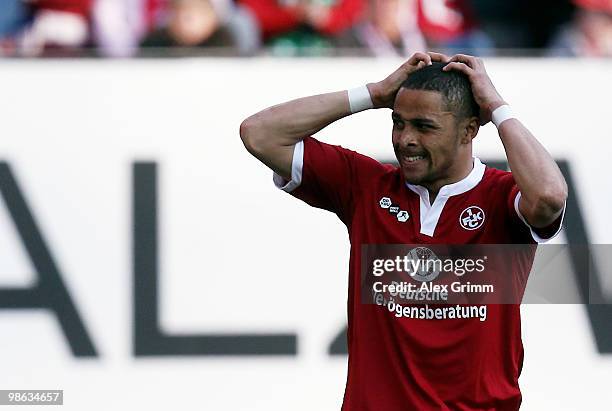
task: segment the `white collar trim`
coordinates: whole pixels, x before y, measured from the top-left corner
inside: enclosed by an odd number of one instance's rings
[[[478,158],[473,157],[473,169],[465,178],[457,182],[443,186],[439,191],[433,204],[430,204],[428,190],[422,186],[406,183],[406,186],[420,197],[420,220],[421,226],[420,233],[432,237],[443,209],[449,197],[465,193],[475,187],[483,178],[486,167]]]

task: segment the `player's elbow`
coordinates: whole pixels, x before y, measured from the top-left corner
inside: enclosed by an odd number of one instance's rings
[[[548,208],[557,212],[563,209],[565,205],[568,195],[568,188],[566,183],[563,179],[555,184],[550,184],[542,197],[542,201],[546,206]]]
[[[560,211],[564,208],[568,194],[568,190],[565,181],[555,184],[549,184],[543,187],[535,199],[532,214],[535,221],[545,221],[554,215],[558,215]]]
[[[242,141],[244,145],[248,152],[256,156],[262,151],[262,141],[261,134],[259,131],[258,123],[257,119],[253,115],[244,120],[240,125],[239,133]]]

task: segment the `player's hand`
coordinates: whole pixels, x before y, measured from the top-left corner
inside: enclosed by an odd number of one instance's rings
[[[462,72],[469,78],[473,94],[476,102],[480,108],[480,122],[482,126],[491,120],[491,114],[493,110],[502,105],[506,104],[495,88],[485,69],[483,61],[479,58],[472,56],[462,54],[458,54],[451,57],[450,61],[443,69],[444,71],[455,70]]]
[[[396,95],[402,83],[407,79],[410,74],[419,69],[434,62],[441,62],[445,63],[450,61],[449,57],[443,54],[431,52],[425,53],[421,52],[417,52],[410,57],[407,61],[385,79],[376,83],[369,83],[367,86],[375,108],[393,108]]]

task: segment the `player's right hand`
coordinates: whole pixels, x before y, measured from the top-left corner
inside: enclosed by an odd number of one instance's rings
[[[380,82],[367,84],[367,86],[375,108],[393,108],[394,101],[397,93],[401,85],[408,77],[411,73],[427,65],[431,65],[432,61],[446,63],[450,61],[450,57],[440,53],[429,52],[425,53],[421,52],[417,52],[411,56],[408,60],[386,78]]]

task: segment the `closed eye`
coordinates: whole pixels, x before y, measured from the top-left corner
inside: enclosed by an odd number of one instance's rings
[[[435,130],[439,129],[439,127],[430,122],[426,122],[418,120],[413,120],[415,121],[411,121],[411,123],[415,129],[423,131],[428,131]]]

